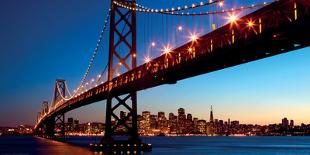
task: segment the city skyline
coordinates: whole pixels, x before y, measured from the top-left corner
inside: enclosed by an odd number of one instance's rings
[[[107,10],[105,2],[97,1],[92,3],[84,2],[73,3],[60,1],[50,4],[46,1],[39,2],[35,1],[22,2],[12,1],[0,6],[0,13],[2,29],[0,31],[5,37],[0,39],[2,43],[0,47],[1,51],[0,56],[1,63],[0,67],[2,74],[0,78],[1,84],[1,90],[0,97],[1,101],[0,120],[0,125],[34,124],[37,113],[40,109],[42,100],[51,100],[55,79],[60,78],[66,79],[71,89],[77,86],[88,62],[89,58],[94,47]],[[309,124],[310,100],[309,94],[310,90],[310,48],[305,48],[296,51],[206,74],[180,81],[173,85],[167,85],[138,92],[138,112],[146,110],[170,112],[177,107],[183,107],[201,118],[207,118],[210,105],[215,106],[218,111],[214,115],[224,118],[236,119],[246,123],[267,124],[277,121],[281,118],[286,117],[294,119],[297,124],[304,123]],[[104,121],[105,100],[70,112],[66,117],[78,117],[83,121]],[[144,40],[140,38],[139,43],[143,44]],[[138,61],[143,61],[143,54]],[[23,3],[17,7],[15,3]],[[141,53],[144,45],[140,45]],[[103,55],[99,61],[105,60]],[[100,70],[105,66],[99,66]]]
[[[156,112],[144,111],[138,114],[137,120],[138,128],[138,132],[140,136],[303,136],[309,135],[310,124],[295,124],[294,120],[285,117],[280,120],[280,123],[276,122],[274,123],[261,125],[255,124],[249,124],[232,119],[225,120],[221,118],[214,117],[213,112],[213,107],[211,106],[209,113],[209,119],[205,119],[199,118],[189,112],[183,108],[178,108],[176,113],[171,112],[167,113],[160,111]],[[78,118],[68,117],[65,121],[66,136],[102,136],[105,132],[105,123],[96,121],[90,122],[80,122]],[[33,126],[24,125],[20,125],[16,127],[10,127],[0,126],[0,135],[33,135]],[[127,112],[121,110],[118,116],[122,118],[129,116]],[[120,133],[125,132],[127,128],[119,127],[116,131]],[[125,123],[130,126],[132,122],[131,116]],[[113,120],[112,123],[116,124],[118,120]]]

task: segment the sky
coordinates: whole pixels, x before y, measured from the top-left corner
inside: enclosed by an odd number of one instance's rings
[[[0,89],[0,126],[14,126],[20,124],[34,124],[43,100],[51,101],[55,80],[59,78],[66,79],[71,91],[77,87],[87,67],[102,29],[109,5],[109,1],[97,0],[90,1],[84,0],[69,0],[65,1],[59,0],[29,0],[25,1],[13,0],[0,0],[0,7]],[[310,124],[310,48],[305,48],[288,53],[221,70],[180,81],[173,85],[165,85],[138,92],[138,112],[148,110],[155,114],[160,111],[177,113],[178,108],[183,107],[186,111],[201,119],[209,119],[210,106],[213,105],[215,118],[224,119],[238,120],[242,123],[262,124],[279,123],[283,117],[294,120],[298,125],[302,122]],[[196,18],[192,17],[168,17],[160,15],[154,15],[138,14],[137,21],[138,36],[137,40],[138,52],[138,64],[141,64],[146,56],[153,58],[159,56],[161,47],[168,44],[174,47],[186,42],[189,33],[196,33],[202,35],[210,31],[210,22],[215,23],[219,26],[225,22],[225,15],[221,16],[203,17]],[[82,122],[93,121],[104,121],[105,109],[105,100],[69,112],[66,116],[77,118]],[[101,49],[95,61],[90,77],[96,75],[102,71],[107,62],[108,34],[106,30]],[[160,8],[189,4],[189,2],[173,0],[165,3],[161,0],[155,3],[150,0],[139,1],[139,4]],[[240,5],[237,0],[232,0],[233,4],[223,4],[229,8],[255,3],[261,3],[261,0],[249,1],[243,1]],[[179,24],[185,28],[181,33],[174,31]],[[152,41],[156,42],[156,48],[150,50],[149,45]],[[216,6],[207,9],[215,10]]]

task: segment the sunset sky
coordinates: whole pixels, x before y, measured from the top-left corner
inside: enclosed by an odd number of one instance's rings
[[[46,100],[51,101],[55,80],[59,78],[66,79],[71,91],[77,87],[85,71],[93,52],[109,6],[108,0],[94,0],[90,1],[84,0],[29,0],[25,1],[15,0],[0,0],[0,69],[1,73],[0,80],[0,126],[14,126],[18,124],[35,124],[37,112],[41,109],[41,101]],[[160,111],[177,113],[179,107],[184,107],[187,113],[192,113],[194,117],[202,119],[209,119],[210,106],[213,105],[215,118],[224,119],[238,120],[242,123],[262,124],[279,123],[283,117],[295,120],[295,124],[305,123],[310,124],[310,48],[305,48],[288,53],[206,74],[180,81],[173,85],[166,85],[138,92],[138,108],[140,114],[144,109],[156,113]],[[137,22],[138,36],[138,63],[141,64],[146,56],[154,57],[158,56],[163,45],[170,44],[175,47],[187,41],[188,34],[194,32],[201,36],[210,31],[210,22],[221,24],[226,23],[225,15],[209,17],[164,17],[160,15],[152,15],[138,14]],[[105,109],[105,100],[71,111],[67,116],[78,118],[81,122],[94,121],[104,121]],[[90,76],[95,76],[102,71],[107,62],[108,32],[104,33],[103,47],[96,59],[93,69]],[[155,4],[151,0],[137,1],[147,6],[152,6],[156,8],[192,4],[187,1],[172,0],[167,3],[160,0]],[[232,0],[230,4],[223,4],[226,8],[245,6],[252,4],[263,3],[261,0],[245,1],[240,5],[237,0]],[[151,41],[155,41],[158,47],[151,50],[147,48]],[[178,25],[184,26],[184,32],[180,33],[174,31]],[[216,10],[216,5],[209,10]],[[162,26],[166,21],[166,26]]]

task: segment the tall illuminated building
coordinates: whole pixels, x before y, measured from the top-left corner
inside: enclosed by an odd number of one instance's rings
[[[211,104],[210,118],[210,123],[213,123],[214,122],[213,113],[213,109]]]
[[[178,133],[183,133],[183,131],[185,128],[185,123],[186,119],[185,110],[184,108],[179,108],[178,111]]]
[[[141,125],[143,134],[144,133],[148,133],[150,130],[151,123],[150,118],[150,111],[143,111],[142,114],[142,120]]]
[[[178,121],[177,123],[178,117],[173,114],[174,113],[169,113],[169,117],[168,126],[170,130],[170,133],[176,133],[177,131],[177,125]]]

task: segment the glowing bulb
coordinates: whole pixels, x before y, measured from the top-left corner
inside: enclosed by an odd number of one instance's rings
[[[188,49],[188,53],[189,51],[191,53],[193,50],[190,46]]]
[[[152,60],[148,57],[146,57],[144,61],[146,62],[144,63],[148,63]]]
[[[180,25],[181,26],[178,26],[177,30],[180,31],[184,30],[182,29],[184,28]]]
[[[155,47],[156,45],[155,41],[154,43],[153,41],[151,44],[152,47]]]
[[[254,25],[253,20],[252,22],[251,20],[247,22],[248,27],[253,27]]]
[[[224,4],[223,1],[221,1],[218,3],[219,7],[223,7]]]
[[[237,19],[236,15],[232,14],[230,14],[228,18],[228,19],[230,23],[234,23],[238,20]]]
[[[197,35],[195,33],[191,33],[193,34],[190,34],[190,39],[192,42],[196,42],[198,39]]]
[[[120,61],[119,63],[120,67],[122,64]]]
[[[164,50],[162,50],[164,54],[169,54],[171,51],[171,49],[168,44],[167,46],[162,49]]]
[[[91,82],[94,82],[94,79],[91,79]]]
[[[117,76],[120,76],[122,74],[118,73],[117,72]]]

